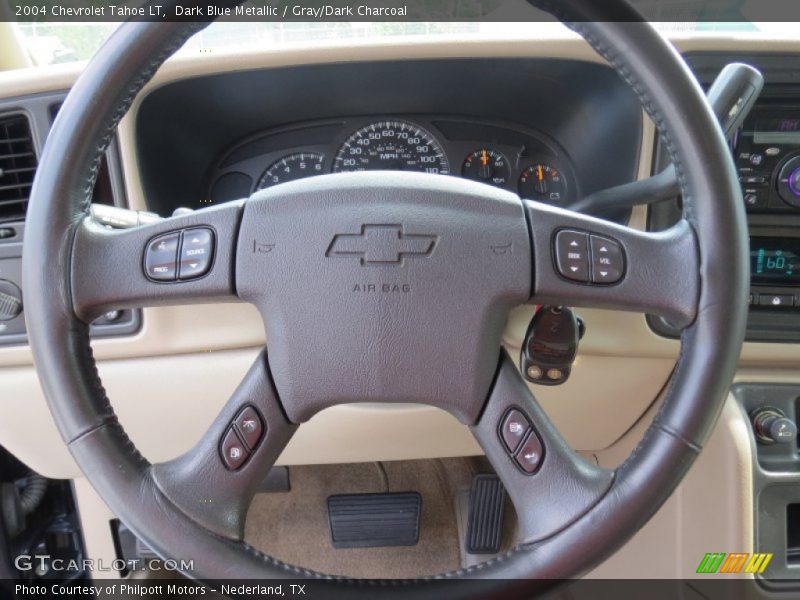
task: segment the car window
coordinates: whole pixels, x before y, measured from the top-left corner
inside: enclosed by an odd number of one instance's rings
[[[379,41],[408,41],[443,40],[466,36],[474,37],[531,38],[553,37],[557,39],[576,35],[559,23],[543,22],[473,22],[216,22],[190,39],[179,54],[185,55],[220,52],[247,52],[273,47],[333,44],[355,44]],[[114,23],[19,23],[19,27],[26,46],[37,66],[88,60],[118,25]],[[737,22],[685,22],[655,23],[658,28],[672,35],[680,36],[730,34],[793,38],[800,38],[800,32],[793,23],[755,23],[741,21]]]

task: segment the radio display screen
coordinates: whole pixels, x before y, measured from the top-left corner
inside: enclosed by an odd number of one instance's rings
[[[764,118],[756,120],[753,136],[753,142],[757,144],[800,144],[800,118],[784,116],[777,118]]]
[[[775,285],[800,285],[800,238],[752,237],[750,243],[751,281],[756,284]]]

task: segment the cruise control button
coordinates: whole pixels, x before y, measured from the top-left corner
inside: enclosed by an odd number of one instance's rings
[[[589,280],[588,234],[579,231],[563,230],[557,233],[555,242],[557,267],[560,274],[565,277],[574,281],[585,282]]]
[[[176,232],[157,237],[150,241],[147,246],[145,253],[145,270],[146,274],[150,279],[158,281],[174,281],[177,277],[177,257],[180,238],[180,233]]]
[[[625,266],[625,261],[623,251],[620,245],[617,241],[607,238],[595,235],[590,235],[590,241],[592,260],[592,283],[610,284],[618,282],[622,277]]]
[[[543,448],[536,433],[532,431],[515,456],[515,461],[525,473],[530,474],[536,472],[541,464],[543,456]]]
[[[503,421],[501,428],[501,436],[504,443],[508,450],[512,453],[515,451],[530,429],[530,423],[523,413],[517,409],[513,409],[508,413]]]
[[[239,439],[234,430],[233,425],[227,429],[221,444],[221,452],[223,461],[226,467],[230,470],[237,470],[246,461],[249,456],[249,452]]]
[[[250,449],[254,449],[261,439],[263,432],[263,424],[261,419],[256,410],[252,406],[247,406],[238,414],[234,421],[235,426],[242,438]]]
[[[214,234],[209,228],[193,228],[184,231],[180,255],[180,269],[179,278],[183,280],[196,278],[205,274],[209,271],[212,261],[214,249]]]

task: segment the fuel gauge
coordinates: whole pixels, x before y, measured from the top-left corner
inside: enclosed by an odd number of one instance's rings
[[[462,168],[462,177],[499,186],[505,186],[510,176],[510,168],[506,157],[501,153],[494,150],[483,148],[475,151],[469,154],[464,161]]]
[[[566,198],[566,182],[560,171],[548,164],[538,163],[525,168],[521,173],[518,186],[519,194],[522,198],[550,203],[558,204]]]

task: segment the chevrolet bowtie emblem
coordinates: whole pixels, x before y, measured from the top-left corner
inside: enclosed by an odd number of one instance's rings
[[[425,257],[430,256],[437,242],[438,236],[423,234],[406,234],[401,225],[364,224],[361,228],[361,233],[336,234],[333,239],[326,253],[326,257],[353,258],[359,258],[362,265],[373,264],[402,264],[405,257]]]

